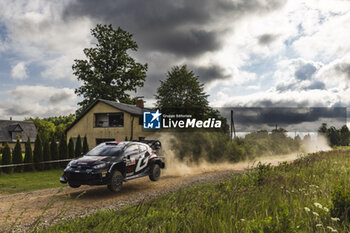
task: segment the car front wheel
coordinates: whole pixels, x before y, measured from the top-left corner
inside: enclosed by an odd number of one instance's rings
[[[115,171],[112,173],[111,182],[108,186],[108,189],[113,192],[117,192],[121,190],[124,177],[123,176],[120,171]]]
[[[159,180],[160,174],[161,172],[159,164],[153,164],[151,168],[149,177],[151,181],[155,181]]]

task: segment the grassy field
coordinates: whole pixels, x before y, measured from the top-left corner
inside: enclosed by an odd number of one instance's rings
[[[233,176],[231,180],[214,185],[202,185],[187,189],[150,201],[146,201],[135,206],[130,206],[118,211],[99,211],[89,216],[59,223],[48,229],[41,229],[40,232],[348,232],[350,228],[349,218],[350,198],[350,154],[346,151],[334,151],[326,153],[318,153],[299,159],[291,164],[284,163],[277,167],[261,164],[255,169],[246,174]]]
[[[62,174],[63,169],[57,169],[53,170],[37,172],[28,172],[20,173],[6,174],[2,173],[0,176],[0,195],[7,194],[37,190],[49,188],[60,187],[64,186],[59,182],[59,178]]]

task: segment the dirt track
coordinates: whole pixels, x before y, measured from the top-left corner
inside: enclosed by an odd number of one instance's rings
[[[177,190],[186,187],[204,183],[213,183],[228,179],[235,173],[242,173],[247,167],[249,163],[240,163],[230,166],[222,166],[220,171],[220,165],[210,169],[206,169],[201,172],[199,171],[195,174],[182,176],[180,175],[175,175],[170,172],[162,176],[158,182],[152,182],[146,177],[124,183],[123,188],[119,193],[112,193],[104,186],[99,186],[91,187],[85,186],[77,189],[73,189],[68,187],[42,190],[3,196],[0,196],[0,230],[9,227],[14,223],[15,229],[23,232],[32,228],[33,224],[46,209],[41,225],[50,225],[59,220],[90,214],[97,210],[103,208],[108,209],[118,209],[126,205],[134,204],[144,200],[148,200]],[[294,160],[297,156],[289,156],[270,159],[272,158],[261,159],[262,162],[270,162],[275,164],[281,161],[289,161]],[[60,214],[61,211],[66,209],[66,212]]]

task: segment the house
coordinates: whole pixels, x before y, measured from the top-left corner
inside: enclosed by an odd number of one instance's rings
[[[87,108],[66,130],[67,140],[71,138],[75,141],[79,134],[82,137],[86,136],[88,141],[89,147],[91,148],[105,141],[123,141],[127,138],[129,140],[142,140],[156,132],[153,130],[143,129],[143,112],[153,110],[144,108],[144,104],[143,100],[138,100],[136,106],[102,99],[98,99]]]
[[[34,146],[34,144],[37,134],[37,130],[33,122],[31,121],[24,121],[4,120],[0,120],[0,146],[4,146],[6,142],[8,143],[11,149],[13,149],[16,143],[18,137],[19,141],[20,139],[22,151],[26,150],[25,149],[25,141],[26,143],[29,136],[33,150]]]

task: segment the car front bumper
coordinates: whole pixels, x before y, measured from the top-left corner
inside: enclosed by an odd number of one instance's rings
[[[66,169],[63,174],[60,178],[60,182],[63,183],[71,183],[79,185],[101,185],[108,184],[110,179],[109,174],[107,171],[97,172],[86,171],[70,169]]]

